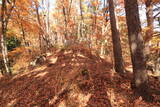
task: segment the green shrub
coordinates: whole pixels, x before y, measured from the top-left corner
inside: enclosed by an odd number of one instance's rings
[[[11,36],[7,38],[7,48],[10,52],[11,51],[15,48],[20,46],[21,43],[19,39],[13,36]]]

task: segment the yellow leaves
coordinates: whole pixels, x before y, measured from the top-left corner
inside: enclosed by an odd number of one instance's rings
[[[11,57],[12,57],[16,56],[25,51],[25,48],[23,47],[20,47],[16,48],[12,51],[7,54]]]
[[[87,0],[81,0],[83,2]]]
[[[150,40],[154,43],[160,43],[160,38],[157,36],[154,37]],[[160,48],[160,47],[159,46],[159,48]]]
[[[145,32],[151,29],[149,28],[151,27],[146,26],[148,27],[143,28],[144,33]]]
[[[91,13],[87,13],[83,16],[90,17],[93,15]]]
[[[17,47],[19,48],[15,48],[13,51],[9,52],[8,53],[9,59],[14,59],[15,57],[19,57],[17,56],[19,55],[26,50],[24,47]],[[2,54],[0,52],[0,60],[2,60]]]
[[[86,5],[83,4],[82,6],[82,10],[85,12],[87,12],[88,9]]]

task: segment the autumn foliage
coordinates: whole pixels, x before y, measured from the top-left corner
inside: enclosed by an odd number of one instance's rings
[[[1,21],[0,30],[0,82],[0,105],[4,106],[15,106],[19,107],[27,106],[48,107],[52,106],[57,107],[69,106],[80,107],[91,107],[95,106],[100,107],[124,107],[160,107],[159,99],[160,100],[159,94],[160,66],[160,11],[159,13],[160,4],[160,0],[0,0],[0,23]],[[146,91],[146,96],[152,98],[148,100],[141,91]],[[145,89],[143,86],[145,83]]]

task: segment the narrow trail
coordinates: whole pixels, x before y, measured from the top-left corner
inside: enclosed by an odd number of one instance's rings
[[[132,100],[134,99],[133,93],[130,87],[130,79],[132,78],[131,74],[126,74],[123,78],[118,75],[112,71],[112,64],[92,54],[88,51],[84,49],[79,49],[73,48],[75,49],[62,50],[51,55],[47,57],[47,61],[43,64],[34,68],[29,71],[10,77],[1,78],[0,87],[0,107],[86,107],[84,106],[91,107],[133,107],[136,102]],[[142,101],[137,102],[143,106],[135,106],[138,107],[151,107],[151,104],[152,103],[146,103]],[[156,107],[160,106],[160,104],[156,103],[152,107]]]

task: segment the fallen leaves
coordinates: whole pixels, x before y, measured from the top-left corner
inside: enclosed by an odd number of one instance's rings
[[[132,77],[132,73],[127,73],[122,77],[112,71],[112,64],[97,56],[93,55],[87,50],[74,48],[75,49],[69,49],[69,51],[65,50],[62,52],[58,52],[54,55],[47,56],[47,62],[43,65],[37,67],[31,71],[26,72],[17,75],[11,78],[7,77],[8,78],[1,78],[0,87],[0,102],[1,106],[13,106],[17,107],[22,106],[38,106],[36,107],[45,106],[43,107],[53,106],[62,107],[74,105],[77,107],[86,107],[84,106],[91,107],[95,106],[102,107],[118,107],[160,107],[159,99],[160,101],[159,92],[160,86],[158,81],[154,78],[150,78],[150,83],[153,89],[153,95],[155,98],[155,102],[151,103],[144,102],[141,97],[135,99],[133,92],[130,85],[130,81]],[[57,96],[57,95],[62,89],[70,89],[65,94],[61,96]],[[86,68],[85,75],[82,75],[81,70]],[[65,84],[68,84],[66,88],[64,88]],[[85,77],[87,71],[88,77]],[[55,100],[57,100],[57,104],[55,104]]]

